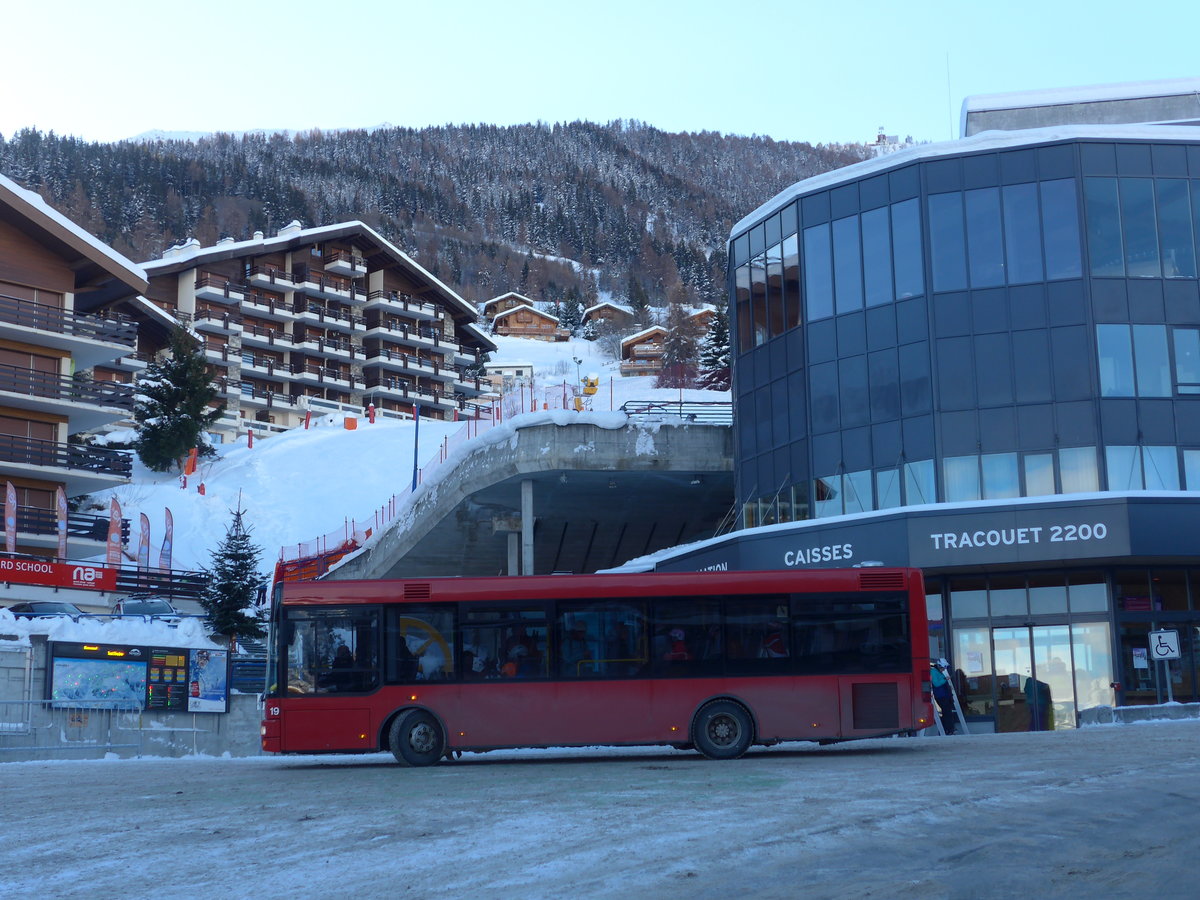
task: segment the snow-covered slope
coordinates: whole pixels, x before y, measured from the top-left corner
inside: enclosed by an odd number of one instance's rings
[[[142,512],[150,521],[150,562],[157,565],[164,535],[165,509],[170,509],[174,523],[173,568],[194,569],[208,564],[211,552],[223,537],[240,502],[255,543],[262,548],[262,569],[268,573],[283,547],[309,542],[342,528],[347,521],[364,520],[412,484],[414,458],[421,467],[438,456],[444,440],[455,441],[465,424],[422,419],[418,430],[411,422],[379,418],[373,425],[361,417],[353,430],[346,429],[342,416],[314,420],[313,427],[255,440],[251,448],[245,436],[219,447],[218,456],[203,461],[183,489],[177,476],[150,472],[135,460],[132,483],[93,496],[105,511],[110,497],[115,495],[131,525],[130,551],[136,551]],[[728,393],[655,389],[652,378],[620,378],[616,363],[604,357],[591,341],[552,343],[497,336],[498,352],[491,355],[493,363],[531,362],[534,372],[534,404],[556,407],[576,383],[577,373],[600,375],[600,388],[592,403],[596,412],[617,409],[629,399],[728,400]],[[528,387],[509,401],[531,408]]]

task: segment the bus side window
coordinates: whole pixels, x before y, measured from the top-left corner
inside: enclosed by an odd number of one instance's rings
[[[593,603],[559,603],[556,632],[557,644],[556,674],[565,678],[613,678],[636,677],[645,673],[648,660],[645,603],[601,601]]]
[[[388,608],[385,637],[387,679],[388,683],[405,683],[454,679],[455,607],[449,604],[394,606]]]
[[[543,607],[531,606],[519,606],[485,609],[473,606],[464,610],[463,647],[463,677],[467,680],[526,678],[545,677],[547,670],[546,647],[546,613]]]
[[[787,597],[749,598],[730,597],[726,609],[726,624],[728,636],[728,673],[733,674],[786,674],[792,670],[792,649],[789,628],[790,615]]]
[[[711,598],[660,599],[654,603],[653,634],[650,651],[652,671],[657,675],[680,676],[719,675],[723,672],[722,650],[725,640],[720,612],[720,600]]]

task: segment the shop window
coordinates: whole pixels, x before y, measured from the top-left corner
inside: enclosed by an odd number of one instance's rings
[[[950,580],[950,607],[952,618],[957,619],[987,618],[988,613],[987,588],[986,581],[981,578],[964,578]]]
[[[1078,448],[1066,448],[1058,450],[1059,468],[1063,493],[1076,493],[1093,492],[1099,490],[1099,479],[1096,450],[1094,447],[1080,447]]]
[[[1068,609],[1066,584],[1063,575],[1034,575],[1029,578],[1028,591],[1030,611],[1032,615],[1061,614],[1066,613]]]
[[[1071,613],[1106,612],[1109,608],[1107,583],[1103,574],[1098,572],[1071,572],[1068,578],[1068,596]]]
[[[1185,611],[1189,609],[1187,572],[1181,569],[1173,570],[1152,570],[1150,577],[1152,602],[1155,609],[1170,611]]]
[[[1024,577],[998,576],[991,579],[989,586],[989,602],[990,612],[993,617],[1014,616],[1025,616],[1029,614],[1028,601]]]

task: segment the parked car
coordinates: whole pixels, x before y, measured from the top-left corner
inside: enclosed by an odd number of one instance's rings
[[[8,607],[9,612],[18,618],[38,618],[43,617],[66,616],[77,619],[88,614],[72,603],[63,601],[37,600],[17,603]]]
[[[145,619],[164,620],[171,624],[177,624],[180,619],[180,612],[165,598],[149,596],[131,596],[117,600],[110,612],[116,616],[139,616]]]

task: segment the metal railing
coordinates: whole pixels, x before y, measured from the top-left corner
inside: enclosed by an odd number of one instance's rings
[[[714,401],[626,401],[620,408],[630,419],[644,421],[662,421],[668,419],[676,419],[686,422],[695,422],[705,424],[732,425],[732,404],[728,402]]]
[[[43,700],[0,700],[0,753],[35,753],[50,754],[88,752],[95,754],[107,753],[119,749],[132,750],[140,757],[142,746],[142,704],[132,700],[47,699]]]
[[[56,333],[120,344],[129,347],[135,346],[137,333],[136,324],[130,318],[117,314],[111,314],[105,317],[79,315],[55,307],[43,305],[0,294],[0,322]]]
[[[27,396],[92,404],[132,411],[134,404],[134,386],[110,381],[81,381],[69,376],[41,372],[10,365],[0,365],[0,391]]]
[[[122,477],[130,477],[132,472],[132,455],[128,452],[99,447],[93,447],[19,436],[0,434],[0,461],[13,463],[89,471]]]

